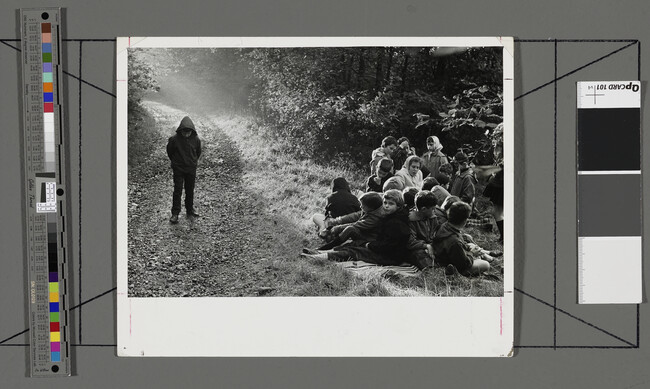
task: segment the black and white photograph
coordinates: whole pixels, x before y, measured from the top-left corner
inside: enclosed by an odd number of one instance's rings
[[[504,146],[504,134],[512,129],[512,119],[504,110],[504,59],[510,56],[502,44],[475,44],[468,38],[444,41],[402,38],[396,42],[364,40],[361,44],[319,44],[319,38],[305,38],[309,45],[294,44],[281,38],[260,44],[219,43],[179,44],[177,38],[128,38],[126,80],[122,80],[122,129],[122,174],[127,180],[118,195],[127,224],[126,258],[119,257],[127,298],[160,298],[198,301],[192,298],[251,298],[270,301],[275,297],[318,297],[355,298],[384,297],[469,298],[504,297],[504,282],[512,267],[504,224],[511,218],[512,194],[505,195],[513,148]],[[156,39],[155,45],[133,44],[140,39]]]
[[[318,47],[314,48],[139,48],[129,49],[128,151],[129,297],[228,296],[503,296],[503,72],[501,47]]]

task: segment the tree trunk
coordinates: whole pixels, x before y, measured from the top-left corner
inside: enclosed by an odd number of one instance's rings
[[[402,79],[402,88],[406,90],[407,81],[407,77],[409,58],[409,54],[405,53],[404,57],[404,61],[401,73]]]
[[[360,49],[359,56],[359,63],[357,75],[357,85],[358,89],[364,89],[364,85],[365,71],[366,66],[364,54],[365,54],[365,49]]]
[[[375,90],[380,90],[382,86],[383,74],[383,65],[385,48],[379,48],[378,50],[378,54],[376,62]]]
[[[353,67],[354,57],[355,56],[351,55],[347,57],[347,59],[345,67],[345,81],[347,88],[347,90],[350,90],[352,86],[352,71]]]
[[[387,66],[385,78],[386,81],[389,85],[391,82],[391,73],[393,61],[394,51],[392,47],[388,49],[388,53]]]

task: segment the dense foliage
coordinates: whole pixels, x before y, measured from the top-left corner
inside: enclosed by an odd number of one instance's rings
[[[143,61],[134,60],[134,90],[147,91],[157,87],[150,77],[162,77],[170,73],[185,73],[223,98],[214,102],[214,110],[240,113],[243,109],[255,115],[275,137],[286,139],[286,150],[301,156],[328,163],[337,162],[365,166],[371,150],[379,146],[382,138],[388,135],[408,137],[419,154],[425,152],[425,138],[430,135],[438,135],[449,155],[462,148],[472,156],[477,164],[491,164],[496,162],[493,153],[495,146],[500,147],[501,133],[497,127],[503,117],[502,68],[502,50],[497,48],[373,47],[342,47],[336,48],[158,49],[149,49],[138,52]],[[144,62],[156,64],[155,70],[142,67]],[[134,99],[140,99],[141,93],[132,93]]]
[[[131,49],[128,53],[128,105],[130,110],[137,108],[143,97],[148,91],[156,91],[159,89],[152,64],[140,55],[138,55],[138,51]]]
[[[337,157],[364,165],[371,150],[379,145],[382,138],[388,135],[407,136],[420,152],[424,152],[425,137],[437,134],[450,152],[463,148],[482,163],[492,163],[492,151],[496,126],[502,121],[502,55],[500,49],[492,48],[453,49],[373,47],[362,48],[254,49],[245,54],[252,71],[255,83],[251,97],[252,107],[266,123],[273,127],[277,135],[291,139],[300,152],[319,159],[331,161]]]

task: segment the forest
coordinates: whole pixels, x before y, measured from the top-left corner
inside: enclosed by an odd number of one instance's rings
[[[329,262],[300,259],[301,249],[323,244],[311,220],[312,214],[323,211],[332,179],[345,176],[355,194],[364,191],[372,152],[386,136],[407,137],[419,156],[426,151],[426,136],[438,135],[448,157],[463,149],[475,167],[494,167],[502,162],[503,85],[501,48],[463,47],[319,47],[313,48],[174,48],[128,49],[128,144],[129,295],[143,297],[228,296],[503,296],[503,258],[492,261],[490,272],[477,277],[447,277],[437,269],[410,276],[385,278],[383,271],[360,277]],[[202,143],[203,152],[197,168],[194,202],[201,217],[181,217],[177,225],[169,222],[173,183],[165,146],[184,116],[190,116]],[[469,232],[485,250],[503,251],[493,222],[488,229],[470,227]],[[476,212],[489,217],[491,203],[480,195],[484,182],[477,182]]]

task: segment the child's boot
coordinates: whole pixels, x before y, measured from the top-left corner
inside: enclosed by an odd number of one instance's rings
[[[339,237],[336,237],[335,239],[330,242],[323,245],[318,248],[319,251],[324,251],[333,249],[333,248],[341,245],[345,242]]]

